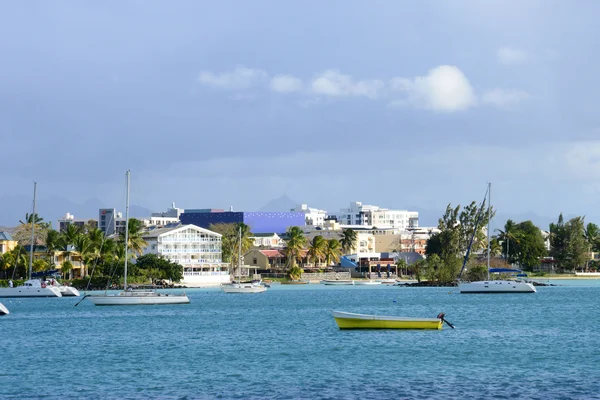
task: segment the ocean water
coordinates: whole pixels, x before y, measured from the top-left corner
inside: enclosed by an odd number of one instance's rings
[[[254,295],[225,294],[215,289],[188,289],[191,305],[170,306],[97,307],[86,301],[75,307],[80,298],[34,299],[1,299],[12,313],[0,318],[0,398],[5,399],[343,399],[437,399],[463,398],[486,399],[581,399],[600,398],[600,335],[598,331],[600,304],[600,280],[552,281],[563,286],[538,288],[538,294],[460,295],[455,288],[416,288],[385,286],[272,285],[270,291]],[[340,331],[331,315],[331,310],[433,318],[441,311],[457,328],[438,331]]]

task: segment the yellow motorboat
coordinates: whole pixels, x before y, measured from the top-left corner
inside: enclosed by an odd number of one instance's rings
[[[415,318],[392,316],[384,316],[360,314],[337,311],[332,311],[333,315],[340,329],[428,329],[441,330],[444,320],[442,313],[436,318]]]

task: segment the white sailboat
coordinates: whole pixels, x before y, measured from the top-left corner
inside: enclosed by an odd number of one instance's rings
[[[0,316],[6,315],[10,314],[9,310],[1,303],[0,304]]]
[[[175,304],[186,304],[191,302],[185,293],[181,294],[160,293],[153,290],[132,290],[127,288],[128,243],[129,209],[129,197],[130,171],[128,170],[126,174],[127,182],[126,207],[125,242],[124,284],[123,290],[117,294],[89,295],[83,296],[95,305],[100,306],[137,305],[152,305]]]
[[[535,293],[536,290],[533,284],[520,280],[490,280],[490,254],[491,250],[490,233],[491,207],[491,183],[488,183],[488,218],[487,241],[487,280],[483,281],[467,282],[459,282],[458,286],[460,293],[474,294],[475,293]]]
[[[242,241],[241,226],[239,229],[239,246],[238,263],[239,281],[229,284],[225,284],[220,287],[224,293],[259,293],[264,292],[268,289],[259,282],[241,283],[241,270],[242,266],[241,262],[242,256]]]
[[[38,297],[62,297],[62,295],[58,288],[50,286],[38,279],[31,279],[32,275],[33,253],[35,246],[35,226],[36,204],[36,191],[37,183],[34,181],[33,210],[31,218],[32,224],[31,239],[29,259],[29,267],[28,271],[29,279],[22,284],[16,287],[0,288],[0,298],[15,298]]]

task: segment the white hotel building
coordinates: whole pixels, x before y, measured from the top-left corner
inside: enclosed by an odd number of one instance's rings
[[[148,231],[142,237],[149,244],[144,250],[144,254],[156,254],[183,266],[183,279],[182,284],[193,287],[214,286],[230,282],[228,264],[222,262],[221,244],[222,239],[220,234],[192,225],[181,225],[176,227],[166,228],[159,228]]]
[[[404,231],[418,227],[418,212],[403,210],[392,210],[371,205],[364,205],[360,202],[352,202],[349,208],[341,209],[339,213],[334,214],[340,224],[343,225],[366,226],[375,228],[386,229],[392,228]]]
[[[307,226],[323,226],[325,221],[327,217],[327,211],[309,207],[307,204],[302,204],[290,210],[292,212],[300,212],[305,214],[305,221]]]

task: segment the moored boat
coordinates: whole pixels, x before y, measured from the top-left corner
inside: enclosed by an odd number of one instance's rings
[[[337,324],[340,329],[425,329],[442,330],[443,318],[414,318],[394,316],[384,316],[360,314],[337,311],[333,311],[332,314],[335,319]]]
[[[381,281],[365,280],[355,280],[354,283],[354,285],[381,285],[382,283]]]
[[[354,285],[354,281],[350,280],[321,280],[320,283],[326,285]]]
[[[186,294],[181,294],[161,293],[153,291],[135,290],[130,291],[123,291],[117,294],[111,295],[97,295],[99,296],[90,295],[86,296],[87,300],[98,306],[140,305],[154,305],[177,304],[185,304],[190,303],[190,301]]]
[[[0,316],[5,315],[6,315],[10,314],[9,310],[1,303],[0,304]]]
[[[60,290],[56,287],[48,285],[38,279],[29,279],[22,284],[16,287],[0,288],[0,298],[15,298],[38,297],[62,297]]]

